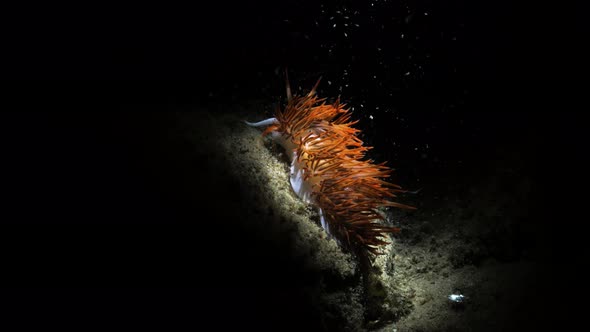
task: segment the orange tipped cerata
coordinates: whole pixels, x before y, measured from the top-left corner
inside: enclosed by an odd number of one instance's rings
[[[397,232],[398,228],[382,225],[384,217],[377,211],[378,207],[390,206],[411,209],[415,208],[391,201],[396,197],[395,193],[403,192],[400,186],[386,181],[392,171],[384,163],[376,164],[364,157],[368,149],[358,137],[359,130],[352,127],[357,121],[351,121],[351,115],[345,104],[337,100],[332,104],[326,104],[326,99],[317,97],[315,91],[317,84],[308,95],[300,96],[291,96],[287,87],[288,102],[284,110],[277,110],[274,123],[264,133],[276,132],[289,148],[293,149],[293,162],[299,166],[305,186],[310,190],[309,201],[317,206],[331,233],[345,246],[364,249],[373,254],[378,254],[378,247],[387,243],[385,239],[387,234]]]

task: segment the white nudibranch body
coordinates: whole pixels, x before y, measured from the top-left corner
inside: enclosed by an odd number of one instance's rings
[[[310,204],[314,204],[312,195],[313,191],[313,186],[319,183],[318,178],[311,176],[305,176],[305,163],[297,159],[298,154],[297,147],[294,143],[283,134],[277,130],[273,130],[269,134],[273,140],[275,142],[284,148],[289,158],[290,164],[290,183],[293,190],[300,199],[306,203]],[[277,124],[278,120],[274,117],[254,123],[245,121],[246,124],[253,127],[258,127]],[[323,211],[319,207],[319,215],[322,228],[330,235],[329,227],[324,217]]]

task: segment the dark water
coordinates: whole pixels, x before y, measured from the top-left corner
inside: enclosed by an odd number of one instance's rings
[[[8,29],[3,57],[3,96],[2,134],[4,210],[2,237],[3,287],[135,287],[194,288],[189,290],[6,291],[20,300],[16,310],[46,310],[53,302],[44,300],[31,309],[23,298],[64,298],[71,306],[96,298],[95,307],[140,306],[135,312],[158,312],[160,303],[173,303],[194,326],[217,321],[222,326],[270,326],[288,321],[301,328],[318,323],[316,314],[303,307],[307,300],[277,280],[304,286],[306,282],[289,277],[292,261],[282,263],[278,253],[264,252],[265,241],[244,240],[239,231],[221,222],[240,217],[239,210],[222,210],[240,198],[232,195],[231,181],[221,180],[218,197],[207,194],[217,183],[214,177],[203,176],[203,197],[196,209],[182,191],[171,195],[162,184],[173,172],[176,180],[191,172],[184,165],[193,165],[203,174],[210,171],[205,160],[186,162],[182,146],[174,151],[161,143],[170,124],[167,112],[196,105],[222,110],[254,100],[284,101],[284,68],[288,68],[292,87],[309,89],[321,75],[320,95],[333,98],[339,95],[352,107],[366,142],[375,147],[372,158],[389,161],[398,171],[398,181],[409,189],[430,188],[430,192],[453,194],[496,167],[514,167],[533,180],[533,190],[524,202],[529,217],[519,221],[538,230],[529,237],[534,258],[546,265],[539,269],[540,284],[524,292],[539,294],[530,308],[522,308],[524,318],[542,309],[547,321],[530,320],[532,325],[542,328],[563,325],[562,315],[571,295],[569,271],[578,267],[577,237],[570,232],[580,224],[571,207],[578,205],[581,163],[585,158],[579,145],[584,139],[581,117],[559,95],[558,87],[547,89],[557,71],[547,64],[560,63],[566,71],[572,65],[559,58],[567,41],[538,14],[539,8],[507,2],[434,1],[314,2],[289,1],[264,4],[218,2],[183,9],[144,5],[140,7],[77,8],[75,14],[66,14],[72,7],[15,8],[13,19],[4,23]],[[231,285],[233,271],[255,271],[244,278],[251,287]],[[217,259],[240,252],[231,270]],[[219,219],[222,226],[192,224],[193,219],[203,223]],[[223,232],[225,245],[215,232]],[[268,268],[267,261],[280,262]]]

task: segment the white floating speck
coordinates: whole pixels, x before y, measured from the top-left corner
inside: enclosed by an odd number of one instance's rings
[[[328,81],[328,84],[331,85],[333,83],[330,81]]]
[[[335,28],[337,24],[334,24],[333,27]]]
[[[405,76],[409,76],[410,74],[409,70],[408,72],[405,73]]]
[[[347,33],[345,32],[344,31],[344,36],[347,37],[348,37]]]
[[[369,115],[369,117],[372,121],[373,120],[373,116],[371,115]]]

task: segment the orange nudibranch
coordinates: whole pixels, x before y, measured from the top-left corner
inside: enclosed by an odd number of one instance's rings
[[[332,104],[326,104],[326,98],[317,98],[316,91],[320,79],[306,96],[292,96],[287,79],[287,105],[283,111],[277,109],[275,117],[255,123],[246,122],[249,126],[259,127],[268,126],[263,135],[271,135],[273,140],[284,147],[290,159],[290,183],[295,193],[304,201],[317,207],[322,227],[342,245],[347,247],[364,249],[373,254],[379,254],[379,247],[386,244],[385,235],[400,231],[395,227],[382,225],[384,218],[377,208],[389,206],[408,209],[416,208],[392,201],[396,193],[405,192],[401,187],[386,180],[393,171],[383,163],[375,164],[370,160],[366,160],[365,154],[369,149],[358,137],[359,130],[352,127],[358,121],[351,121],[350,111],[338,100]]]

